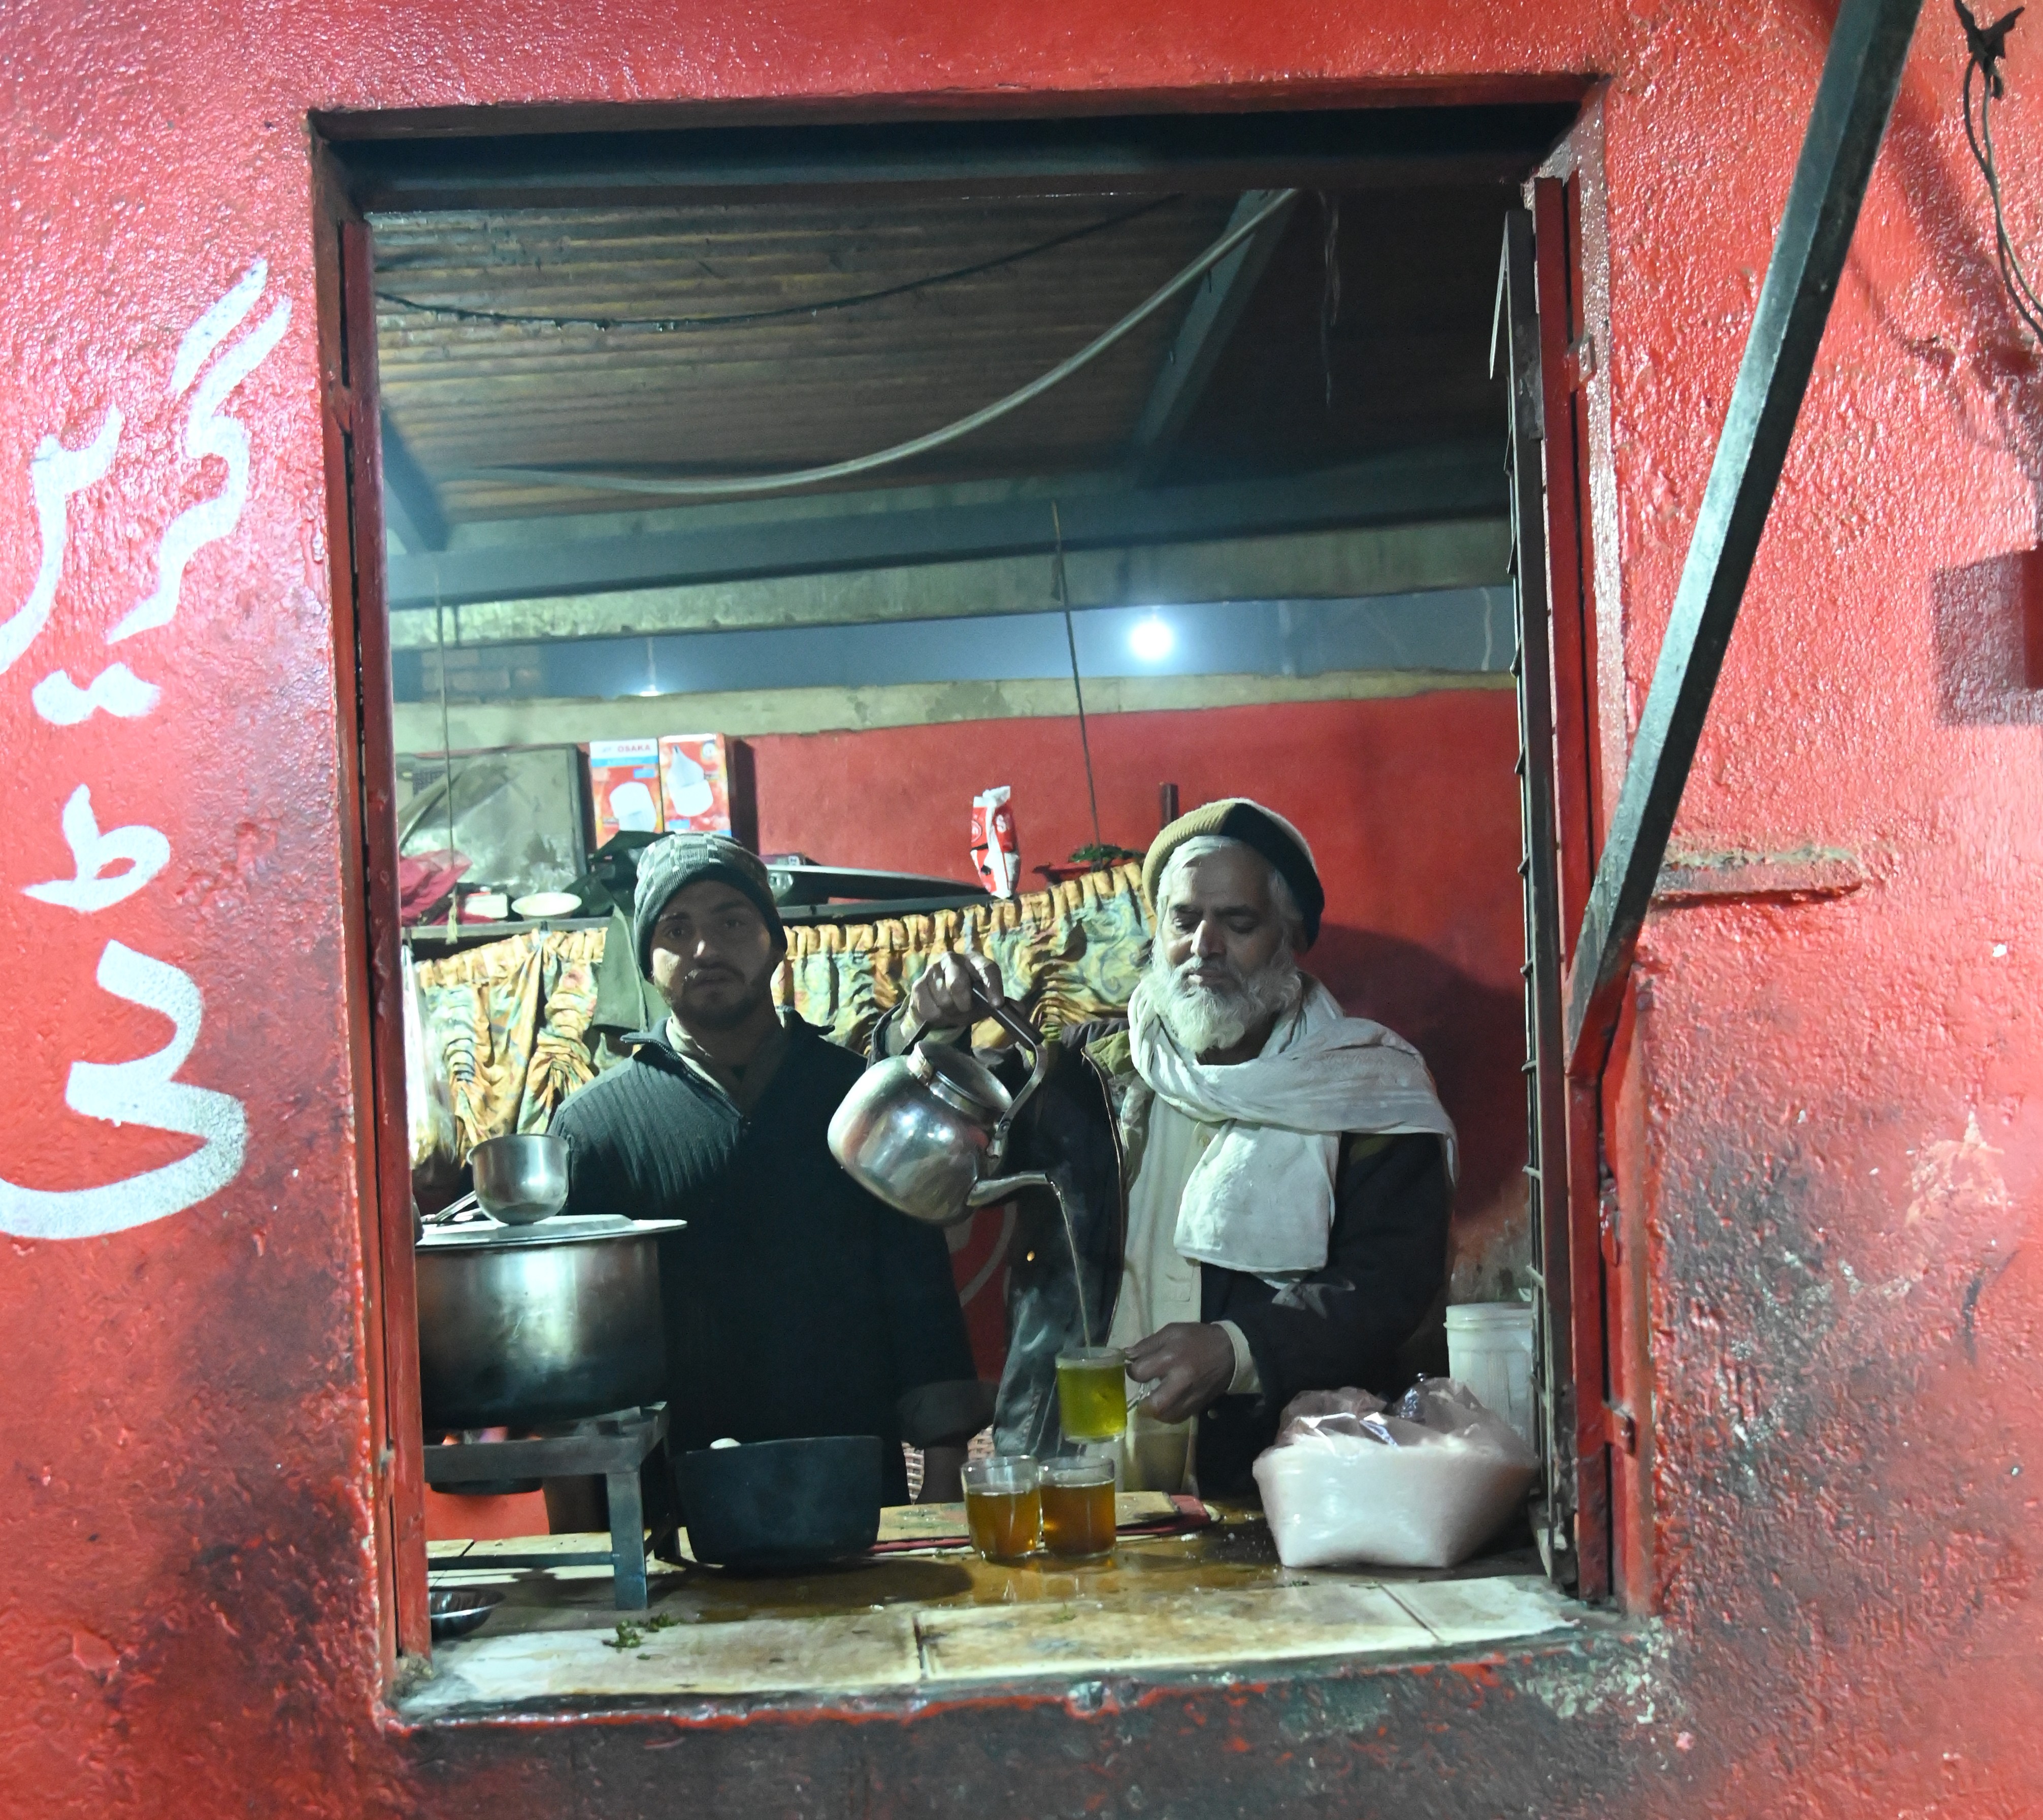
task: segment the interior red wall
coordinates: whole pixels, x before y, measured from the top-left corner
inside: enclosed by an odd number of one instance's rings
[[[0,959],[6,962],[0,1178],[11,1191],[98,1188],[174,1159],[186,1142],[67,1106],[71,1066],[160,1050],[171,1024],[98,984],[109,941],[180,970],[204,1003],[178,1077],[239,1102],[249,1138],[232,1180],[185,1210],[91,1238],[36,1239],[13,1192],[1,1254],[0,1811],[61,1816],[1002,1812],[1196,1812],[1884,1815],[2024,1813],[2043,1784],[2043,1656],[2035,1648],[2043,1242],[2043,710],[2022,668],[2020,557],[2037,544],[2037,362],[2007,309],[1957,112],[1964,45],[1948,9],[1927,8],[1682,812],[1682,839],[1719,847],[1848,849],[1869,881],[1842,900],[1717,900],[1649,926],[1611,1191],[1612,1238],[1639,1260],[1658,1623],[1635,1642],[1497,1653],[1453,1674],[1290,1672],[1233,1684],[697,1722],[625,1713],[408,1732],[381,1707],[356,1121],[343,999],[338,756],[355,732],[335,666],[313,282],[315,110],[533,109],[527,124],[586,124],[609,108],[1035,111],[1553,94],[1554,72],[1605,79],[1591,255],[1594,514],[1605,778],[1614,781],[1658,648],[1835,12],[1830,5],[1509,0],[1501,4],[897,0],[616,0],[492,10],[436,0],[135,4],[10,8],[0,19],[0,625],[47,604],[52,618],[0,675]],[[152,589],[164,527],[225,483],[221,462],[189,458],[171,371],[180,339],[259,258],[290,320],[233,398],[252,451],[246,506],[190,566],[175,620],[110,650],[105,633]],[[59,817],[86,784],[101,828],[155,827],[171,855],[146,890],[94,912],[22,895],[75,872]],[[2033,102],[2043,71],[2033,21],[2015,32],[1999,139],[2017,244],[2043,242]],[[45,436],[82,447],[121,409],[115,463],[72,501],[50,592],[29,467]],[[60,666],[82,685],[117,659],[163,693],[142,719],[44,720],[30,695]]]
[[[1353,1013],[1378,1018],[1420,1046],[1463,1141],[1455,1240],[1465,1277],[1522,1238],[1524,1112],[1519,967],[1522,950],[1514,698],[1508,690],[1461,689],[1393,698],[1093,716],[1087,722],[1104,838],[1140,850],[1158,828],[1158,785],[1176,782],[1183,809],[1225,796],[1251,795],[1295,822],[1312,843],[1328,897],[1321,934],[1306,963]],[[825,862],[971,879],[969,807],[973,793],[1000,784],[1011,786],[1026,881],[1041,887],[1032,869],[1094,839],[1077,720],[1052,717],[761,738],[753,746],[762,850],[801,852]]]

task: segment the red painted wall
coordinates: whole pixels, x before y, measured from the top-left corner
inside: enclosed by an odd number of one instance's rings
[[[1658,1627],[1635,1649],[1512,1653],[1463,1673],[1187,1689],[1128,1707],[1062,1700],[692,1729],[658,1719],[393,1730],[381,1716],[350,1012],[337,985],[344,843],[315,336],[309,109],[927,97],[950,109],[1091,105],[1113,91],[1188,104],[1504,90],[1551,71],[1608,76],[1591,316],[1601,338],[1591,399],[1607,772],[1615,778],[1673,592],[1831,15],[1807,2],[14,8],[0,21],[0,1811],[53,1814],[1150,1811],[2018,1814],[2043,1785],[2036,1477],[2043,1039],[2043,709],[2024,684],[2009,559],[2036,543],[2035,351],[2019,338],[1992,269],[1987,217],[1956,124],[1963,48],[1948,12],[1930,8],[1684,810],[1695,843],[1859,854],[1870,874],[1848,898],[1789,904],[1726,900],[1650,924],[1616,1122],[1613,1238],[1625,1246],[1654,1391],[1642,1443]],[[247,344],[280,301],[291,315],[232,398],[251,463],[245,507],[186,570],[174,618],[109,647],[102,635],[152,592],[171,516],[222,488],[230,468],[187,444],[197,387],[173,394],[187,331],[260,257],[265,290],[215,359]],[[28,1234],[148,1213],[195,1185],[86,1201],[35,1197],[137,1176],[199,1142],[66,1104],[112,1108],[106,1078],[71,1071],[171,1043],[164,1067],[237,1104],[171,1100],[125,1078],[203,1133],[227,1185],[101,1237]],[[75,877],[59,812],[82,784],[148,884],[102,908],[23,896]],[[84,447],[124,415],[106,475],[73,499],[62,566],[44,570],[29,463],[44,436]],[[45,720],[31,692],[61,666],[82,687],[115,662],[162,692],[127,716]],[[2015,234],[2043,244],[2043,151],[2023,105],[2002,117]],[[2018,31],[2018,97],[2043,85],[2043,52]]]
[[[1351,1011],[1384,1021],[1422,1048],[1463,1139],[1455,1243],[1466,1270],[1523,1241],[1524,1139],[1521,948],[1515,698],[1507,691],[1455,689],[1393,699],[1094,716],[1088,721],[1102,835],[1139,850],[1156,831],[1158,784],[1177,782],[1183,808],[1227,795],[1251,795],[1294,820],[1313,845],[1329,904],[1309,966]],[[1094,838],[1076,719],[1047,717],[753,739],[762,850],[969,880],[969,801],[976,792],[1003,783],[1012,787],[1025,874]]]

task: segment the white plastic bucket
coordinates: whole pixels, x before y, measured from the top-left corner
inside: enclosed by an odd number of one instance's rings
[[[1513,1302],[1451,1305],[1444,1311],[1451,1375],[1467,1386],[1484,1405],[1506,1419],[1529,1446],[1538,1446],[1533,1433],[1532,1378],[1533,1351],[1533,1309],[1528,1303]]]

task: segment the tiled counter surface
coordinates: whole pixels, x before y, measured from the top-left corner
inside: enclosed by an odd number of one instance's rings
[[[1183,1670],[1206,1674],[1246,1664],[1375,1656],[1465,1655],[1514,1640],[1558,1637],[1593,1619],[1547,1583],[1528,1555],[1496,1557],[1447,1576],[1383,1570],[1304,1571],[1283,1569],[1259,1516],[1233,1512],[1217,1527],[1184,1536],[1123,1540],[1112,1563],[1066,1571],[1050,1564],[998,1568],[968,1553],[886,1556],[784,1578],[740,1579],[696,1566],[662,1569],[654,1581],[652,1608],[619,1627],[604,1569],[493,1572],[492,1553],[589,1547],[586,1537],[434,1546],[435,1582],[500,1584],[507,1598],[478,1635],[435,1648],[435,1675],[403,1700],[404,1717],[421,1720],[534,1702],[751,1696],[968,1693],[976,1684]]]

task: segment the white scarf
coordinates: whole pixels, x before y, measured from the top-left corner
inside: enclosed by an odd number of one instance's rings
[[[1184,1257],[1271,1280],[1290,1279],[1324,1266],[1335,1209],[1335,1180],[1342,1134],[1432,1133],[1445,1144],[1451,1180],[1456,1169],[1455,1131],[1416,1050],[1378,1023],[1347,1016],[1328,989],[1308,977],[1300,1005],[1278,1022],[1260,1055],[1236,1065],[1206,1066],[1186,1054],[1151,999],[1147,978],[1138,985],[1129,1006],[1131,1050],[1136,1074],[1159,1096],[1194,1120],[1224,1126],[1190,1173],[1179,1204],[1174,1243]]]

